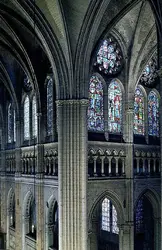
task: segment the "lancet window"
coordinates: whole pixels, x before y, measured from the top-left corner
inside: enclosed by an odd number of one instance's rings
[[[154,92],[156,91],[151,91],[148,96],[148,133],[149,135],[159,137],[159,99],[156,93]]]
[[[119,229],[117,224],[118,222],[117,216],[117,212],[114,205],[112,203],[109,199],[105,198],[102,203],[102,222],[101,229],[103,230],[117,234],[119,233]]]
[[[91,131],[102,131],[104,130],[104,126],[103,107],[103,85],[102,83],[97,76],[92,76],[90,80],[89,87],[89,98],[88,117],[88,129]]]
[[[144,96],[142,90],[140,88],[136,88],[135,93],[134,110],[134,134],[143,135],[144,135],[145,129],[144,111]]]
[[[30,138],[30,123],[29,108],[29,98],[27,95],[24,102],[24,139],[27,140]]]
[[[108,128],[109,132],[113,133],[117,133],[121,132],[122,114],[122,94],[121,89],[117,80],[113,80],[110,84],[108,90]]]

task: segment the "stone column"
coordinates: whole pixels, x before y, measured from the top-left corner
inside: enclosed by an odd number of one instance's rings
[[[45,231],[44,222],[44,163],[44,145],[40,144],[41,128],[40,130],[41,118],[41,113],[37,114],[38,120],[38,134],[37,139],[36,154],[37,158],[36,167],[36,198],[35,196],[36,204],[36,218],[37,226],[36,230],[37,234],[36,243],[36,249],[39,250],[43,250],[45,249],[44,240]]]
[[[16,250],[21,250],[23,249],[22,244],[22,209],[21,190],[21,180],[20,182],[22,168],[21,163],[22,165],[21,157],[20,138],[20,122],[18,121],[16,121],[16,144],[15,153],[16,163],[15,182],[15,210],[16,214],[15,229],[15,246]]]
[[[101,156],[101,176],[105,176],[104,165],[104,156]]]
[[[124,225],[123,230],[123,248],[119,248],[122,250],[134,250],[134,199],[134,179],[133,181],[134,175],[133,163],[134,155],[133,134],[133,130],[134,110],[134,103],[129,103],[128,108],[126,115],[126,132],[127,130],[126,137],[127,142],[126,146],[126,150],[125,169],[126,178],[125,183],[125,201],[126,199],[125,206],[125,213],[126,225]]]
[[[86,124],[87,116],[87,110],[88,100],[61,100],[57,102],[58,128],[58,174],[59,184],[58,188],[59,212],[59,250],[87,250],[87,196],[86,198],[87,190],[87,122]]]

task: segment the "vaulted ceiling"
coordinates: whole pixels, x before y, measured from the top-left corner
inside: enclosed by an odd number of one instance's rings
[[[33,1],[17,0],[5,0],[0,3],[0,74],[1,86],[7,86],[9,95],[21,102],[21,86],[23,82],[24,74],[27,74],[31,81],[34,85],[40,99],[43,94],[43,86],[46,75],[51,65],[55,75],[57,98],[63,98],[82,97],[86,96],[86,82],[89,76],[89,65],[98,41],[110,33],[116,32],[120,36],[125,48],[124,54],[127,59],[129,65],[128,69],[128,85],[132,86],[129,91],[132,91],[143,68],[152,55],[157,49],[157,29],[153,12],[149,1],[131,0],[69,0],[37,0]]]

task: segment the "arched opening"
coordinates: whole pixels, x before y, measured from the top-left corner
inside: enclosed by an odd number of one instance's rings
[[[90,250],[105,250],[109,249],[114,250],[119,250],[119,243],[121,240],[121,234],[119,229],[121,224],[121,219],[123,222],[122,214],[123,216],[122,207],[116,203],[118,202],[112,197],[104,196],[100,201],[96,203],[96,205],[93,210],[91,217],[89,236],[89,242],[88,242]],[[119,215],[119,208],[121,212]]]
[[[29,214],[29,231],[28,235],[33,238],[36,239],[36,206],[35,201],[34,201],[30,203]]]
[[[112,202],[112,201],[107,198],[106,198],[102,201],[101,208],[101,214],[100,229],[100,233],[98,237],[98,250],[107,250],[105,249],[118,250],[119,248],[119,235],[118,218],[116,209]]]
[[[48,249],[53,250],[57,250],[58,248],[58,205],[57,200],[55,203],[53,202],[51,207],[49,215],[50,217],[49,216],[48,232]]]
[[[134,217],[135,221],[134,234],[134,249],[137,250],[153,250],[154,248],[154,233],[155,235],[154,225],[153,208],[151,203],[145,195],[143,195],[138,201],[135,209],[135,213]]]

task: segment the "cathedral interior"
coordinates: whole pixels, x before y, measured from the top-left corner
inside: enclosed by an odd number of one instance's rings
[[[161,97],[162,89],[162,1],[158,0],[0,0],[0,250],[7,250],[158,250],[162,249],[161,210],[161,181],[162,109]]]

